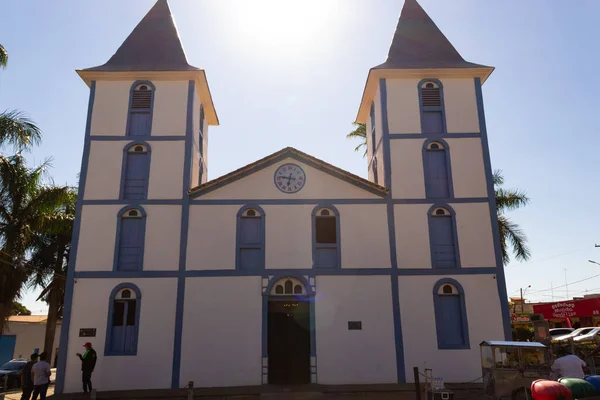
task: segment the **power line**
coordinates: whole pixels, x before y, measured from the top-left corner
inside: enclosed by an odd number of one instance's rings
[[[591,277],[586,278],[559,286],[552,288],[544,289],[530,292],[530,296],[532,294],[549,291],[552,290],[556,290],[557,288],[566,287],[569,285],[577,284],[578,283],[592,279],[598,277],[600,277],[600,274],[596,274],[598,275],[589,276]]]

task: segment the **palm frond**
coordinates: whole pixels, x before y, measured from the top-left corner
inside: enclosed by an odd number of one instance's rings
[[[0,67],[2,68],[6,68],[8,61],[8,53],[5,48],[5,47],[0,44]]]
[[[530,199],[525,193],[525,192],[514,189],[510,189],[496,188],[495,191],[496,205],[499,212],[513,210],[520,208],[529,204]]]
[[[502,172],[502,170],[494,170],[493,175],[493,182],[494,186],[500,186],[500,185],[504,184],[504,178]]]
[[[0,146],[9,145],[19,149],[30,149],[32,146],[40,143],[42,135],[42,131],[24,112],[17,110],[7,111],[0,113]]]
[[[521,261],[526,261],[530,259],[531,254],[527,244],[528,240],[525,234],[519,226],[519,225],[513,222],[504,216],[500,215],[498,217],[501,240],[501,246],[503,261],[505,265],[511,260],[507,248],[507,244],[509,244],[513,251],[516,260]]]
[[[346,135],[346,138],[353,139],[357,138],[361,140],[360,144],[355,147],[355,151],[360,151],[364,147],[363,157],[367,157],[367,141],[366,124],[362,123],[353,123],[355,129]]]

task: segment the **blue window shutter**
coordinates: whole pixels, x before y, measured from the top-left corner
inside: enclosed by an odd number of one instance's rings
[[[338,264],[337,261],[337,247],[316,247],[316,253],[315,268],[336,268]]]
[[[422,119],[423,126],[422,127],[422,133],[426,134],[439,133],[443,133],[443,128],[442,111],[424,111]]]
[[[432,255],[433,257],[432,262],[434,268],[457,268],[457,262],[454,233],[451,217],[431,217],[431,234]]]
[[[241,232],[241,242],[243,245],[256,244],[260,244],[260,227],[261,219],[252,217],[253,218],[246,218],[242,217],[240,226]]]
[[[142,220],[141,218],[122,218],[121,225],[119,243],[119,249],[117,269],[130,271],[133,270],[141,270],[142,268],[143,243]]]
[[[439,305],[440,309],[437,311],[442,314],[440,320],[442,326],[438,328],[438,331],[442,333],[442,337],[437,340],[449,346],[458,346],[465,345],[463,327],[462,314],[460,302],[461,300],[459,295],[439,295]]]
[[[148,111],[132,111],[130,114],[130,119],[129,134],[132,136],[146,136],[150,135],[151,121],[151,113]]]
[[[446,154],[446,150],[427,150],[426,152],[428,177],[426,177],[427,197],[434,198],[449,198],[449,189],[448,172]]]
[[[239,267],[246,270],[262,268],[264,263],[263,258],[262,228],[263,218],[251,217],[240,217],[239,234]]]
[[[145,152],[126,152],[126,173],[124,185],[124,191],[123,195],[124,199],[145,199],[147,195],[147,186],[149,175],[149,153]]]

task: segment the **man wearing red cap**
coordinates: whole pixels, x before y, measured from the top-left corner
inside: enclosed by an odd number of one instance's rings
[[[96,364],[97,355],[90,342],[86,342],[83,347],[87,348],[83,355],[76,353],[82,362],[82,380],[84,393],[91,392],[92,388],[91,376]]]

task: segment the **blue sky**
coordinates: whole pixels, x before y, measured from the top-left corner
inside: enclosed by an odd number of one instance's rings
[[[519,288],[532,285],[525,297],[534,300],[552,300],[552,286],[555,300],[565,298],[565,268],[569,283],[600,274],[600,266],[588,263],[588,259],[600,261],[598,220],[593,211],[599,196],[596,149],[600,147],[596,117],[600,85],[594,77],[600,57],[596,51],[599,1],[517,0],[491,1],[471,0],[420,0],[421,4],[466,60],[497,67],[483,88],[493,168],[503,170],[508,186],[524,189],[533,200],[529,207],[509,214],[527,232],[533,256],[529,263],[512,263],[506,269],[509,297],[518,294]],[[355,116],[369,68],[385,60],[403,0],[169,0],[190,63],[205,69],[222,126],[211,129],[209,175],[212,179],[290,145],[366,178],[366,160],[352,150],[356,144],[344,138]],[[9,51],[9,67],[0,72],[0,110],[17,108],[27,111],[44,131],[43,144],[29,155],[35,164],[47,157],[54,157],[52,175],[57,184],[75,184],[80,165],[87,105],[88,89],[73,70],[105,63],[152,5],[155,0],[98,0],[90,1],[62,0],[58,1],[7,2],[3,7],[4,20],[0,26],[0,41]],[[600,276],[569,286],[569,296],[600,291]],[[45,310],[45,305],[35,302],[35,293],[28,292],[22,301],[36,314]]]

